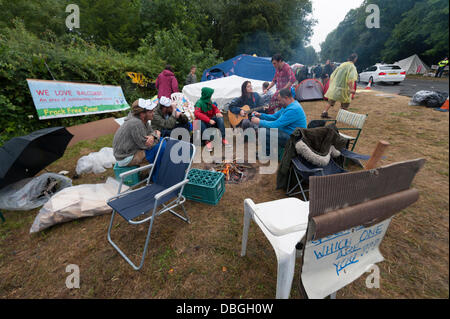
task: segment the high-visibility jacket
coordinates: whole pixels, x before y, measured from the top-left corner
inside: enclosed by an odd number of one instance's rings
[[[443,60],[439,62],[438,65],[440,67],[444,67],[448,64],[448,60]]]

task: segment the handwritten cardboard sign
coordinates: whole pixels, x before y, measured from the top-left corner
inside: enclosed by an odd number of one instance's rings
[[[360,226],[328,236],[324,238],[317,240],[308,241],[305,247],[304,258],[302,273],[302,282],[309,298],[323,298],[337,291],[358,278],[370,268],[373,264],[383,261],[384,259],[379,250],[379,246],[386,232],[391,220],[391,217],[377,224],[367,228]]]
[[[39,119],[46,119],[86,115],[120,111],[128,109],[129,105],[126,101],[120,86],[101,85],[70,82],[27,79],[28,84]]]

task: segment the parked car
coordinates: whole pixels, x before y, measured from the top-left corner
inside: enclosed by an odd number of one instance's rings
[[[396,65],[383,65],[375,65],[368,68],[359,73],[358,78],[358,82],[372,82],[372,84],[379,82],[393,82],[393,84],[399,84],[405,79],[406,75],[406,71],[401,68],[400,66]]]

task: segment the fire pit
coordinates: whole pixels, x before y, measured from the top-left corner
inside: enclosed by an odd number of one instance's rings
[[[222,172],[225,176],[225,183],[240,183],[247,180],[249,176],[248,171],[253,167],[243,164],[238,164],[235,159],[233,162],[224,162],[213,167],[212,170],[219,172]]]

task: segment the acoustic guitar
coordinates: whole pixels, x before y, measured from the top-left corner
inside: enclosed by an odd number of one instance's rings
[[[263,110],[269,106],[266,105],[264,106],[251,109],[248,105],[245,105],[239,109],[244,110],[245,114],[246,115],[242,116],[239,114],[241,113],[235,114],[229,110],[228,113],[228,117],[230,124],[233,128],[236,128],[244,119],[248,119],[248,114],[250,114],[256,111],[258,111]]]

